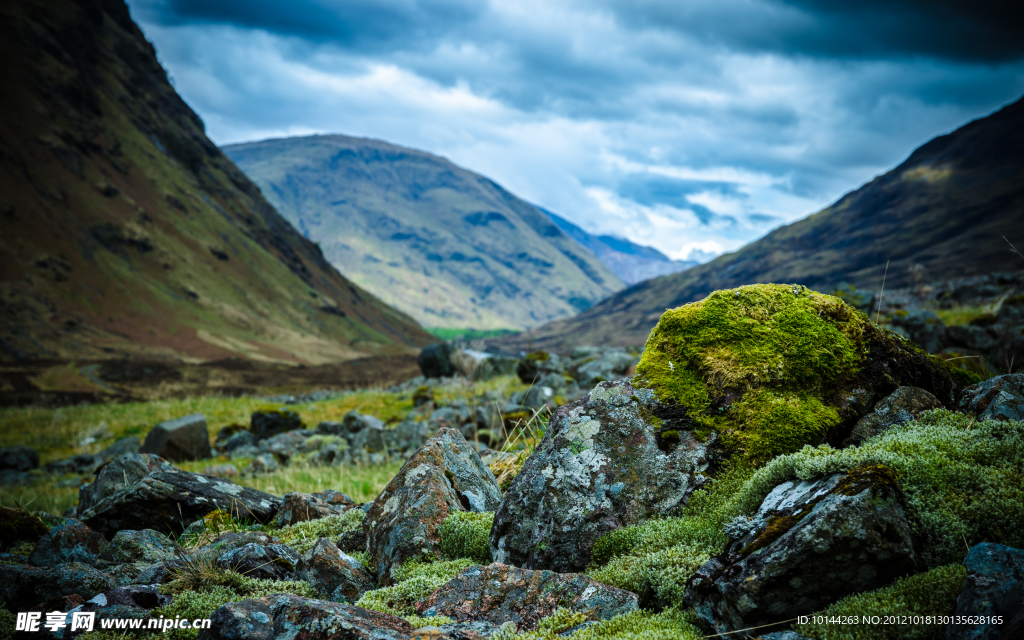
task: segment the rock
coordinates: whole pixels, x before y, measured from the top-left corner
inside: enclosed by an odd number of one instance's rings
[[[694,607],[703,622],[720,634],[765,624],[789,617],[813,613],[850,594],[877,589],[912,571],[916,567],[912,530],[895,473],[880,464],[831,475],[814,481],[788,481],[775,488],[765,499],[752,519],[737,518],[725,530],[735,539],[723,553],[704,564],[689,581],[684,594],[684,603]]]
[[[374,429],[381,430],[385,428],[385,423],[375,416],[363,414],[356,411],[350,411],[343,416],[342,423],[342,431],[334,435],[351,436],[369,427]]]
[[[414,407],[418,409],[423,409],[433,407],[435,398],[431,387],[425,385],[421,385],[414,390],[412,397]]]
[[[790,630],[780,631],[767,634],[761,635],[759,640],[810,640]]]
[[[259,442],[257,446],[261,452],[273,454],[278,461],[286,466],[293,456],[313,450],[307,444],[313,433],[305,430],[296,430],[275,435]]]
[[[925,390],[914,387],[901,386],[894,392],[876,404],[872,412],[859,420],[848,438],[843,442],[843,446],[857,446],[872,437],[883,433],[894,426],[915,420],[920,413],[926,410],[943,408],[942,403],[933,395]]]
[[[26,486],[32,484],[34,480],[33,474],[29,472],[13,470],[14,469],[2,469],[0,472],[0,486],[15,486],[22,485]]]
[[[1024,550],[993,543],[981,543],[971,548],[964,561],[967,572],[966,584],[958,599],[954,617],[1002,617],[1002,624],[978,620],[979,624],[951,624],[946,627],[945,640],[989,640],[1021,638],[1020,632],[1024,630]]]
[[[295,573],[296,577],[310,583],[324,598],[337,602],[355,603],[364,593],[377,588],[376,581],[361,563],[338,549],[333,543],[328,540],[321,538],[312,548],[302,555],[297,564]]]
[[[500,626],[484,621],[473,621],[469,622],[455,622],[442,625],[438,628],[442,634],[454,640],[486,640],[498,632]]]
[[[179,560],[165,560],[153,564],[143,569],[135,578],[134,583],[151,585],[158,584],[164,584],[171,581],[175,577],[176,573],[184,567],[184,563]]]
[[[35,543],[48,532],[48,527],[36,516],[26,511],[7,507],[0,507],[0,550],[5,550],[20,542],[30,542]]]
[[[123,530],[117,532],[99,556],[97,566],[111,574],[119,586],[133,583],[144,571],[155,563],[174,558],[177,545],[167,537],[153,530]]]
[[[998,340],[990,331],[982,327],[970,325],[962,326],[951,326],[947,328],[948,342],[955,346],[964,347],[976,351],[983,352],[987,352],[997,345]]]
[[[26,446],[17,445],[10,447],[0,448],[0,470],[30,471],[39,467],[39,456],[37,452]]]
[[[138,453],[141,446],[139,438],[131,435],[118,440],[110,446],[95,455],[81,454],[62,460],[48,462],[45,468],[46,472],[56,475],[73,474],[93,474],[98,472],[102,467],[115,459],[124,455]]]
[[[585,389],[591,389],[600,382],[618,379],[630,374],[638,362],[638,357],[632,355],[621,349],[611,349],[600,353],[592,358],[576,366],[573,375],[574,379]]]
[[[250,430],[257,442],[281,433],[297,430],[302,428],[301,418],[295,412],[285,409],[262,409],[253,413],[251,417]]]
[[[211,465],[204,468],[201,473],[204,475],[213,476],[224,478],[229,478],[239,476],[239,471],[233,464],[225,463],[223,464]]]
[[[152,453],[174,462],[212,458],[212,454],[206,420],[202,414],[194,414],[177,419],[159,423],[150,430],[140,450],[143,453]]]
[[[959,406],[960,411],[974,414],[979,421],[988,420],[1008,420],[1019,421],[1024,420],[1024,372],[993,377],[965,390]]]
[[[256,438],[251,431],[240,431],[235,433],[228,438],[220,445],[220,449],[226,453],[231,453],[242,449],[256,446]]]
[[[514,374],[518,363],[518,359],[510,357],[487,353],[485,357],[476,362],[472,372],[471,379],[475,381],[481,381],[490,379],[496,377]]]
[[[369,550],[380,585],[387,586],[393,583],[391,568],[410,558],[431,554],[440,557],[438,528],[451,511],[493,511],[501,499],[501,494],[493,475],[459,432],[453,429],[442,429],[414,453],[374,502],[363,524],[368,538]]]
[[[360,529],[343,533],[333,541],[339,550],[348,554],[359,552],[366,552],[367,548],[367,537],[365,531]]]
[[[220,535],[213,541],[199,548],[203,553],[214,553],[219,556],[225,552],[243,547],[250,544],[254,544],[262,546],[282,543],[280,539],[261,531],[231,531]]]
[[[389,450],[396,452],[411,454],[430,438],[434,431],[428,423],[413,420],[405,420],[395,425],[393,429],[388,429],[383,432],[385,442]]]
[[[344,512],[345,508],[337,508],[317,497],[309,494],[297,493],[290,493],[283,496],[281,505],[274,518],[273,525],[277,527],[290,525],[295,523],[318,519]]]
[[[30,557],[30,563],[39,567],[50,567],[75,562],[95,566],[108,543],[105,538],[77,520],[69,520],[62,524],[51,528],[38,541]]]
[[[145,529],[182,531],[189,523],[217,509],[231,513],[236,517],[265,523],[270,521],[280,505],[280,498],[221,479],[173,469],[166,470],[164,461],[156,456],[150,461],[155,469],[126,487],[117,488],[116,475],[117,471],[128,466],[117,462],[130,456],[124,456],[103,468],[95,484],[105,491],[109,489],[114,491],[97,501],[90,500],[87,508],[79,512],[80,519],[96,532],[109,536],[122,529]],[[89,487],[84,487],[80,494],[80,506],[85,502],[83,495]],[[106,477],[109,470],[115,478]],[[145,454],[130,454],[140,457]]]
[[[451,347],[446,343],[437,343],[439,344],[430,345],[422,349],[417,359],[417,363],[423,375],[428,378],[433,378],[450,377],[455,375],[457,371],[455,366],[451,359],[452,351]]]
[[[343,426],[342,423],[334,421],[323,421],[318,423],[315,429],[318,434],[340,436],[344,435],[346,431]]]
[[[270,595],[263,600],[269,605],[274,623],[274,638],[280,640],[406,640],[414,629],[409,623],[393,615],[364,609],[345,604],[314,600],[287,594]]]
[[[112,577],[89,565],[74,562],[50,567],[34,567],[23,565],[12,565],[0,564],[0,602],[5,602],[10,611],[24,611],[29,610],[38,603],[45,602],[53,598],[76,594],[84,598],[89,598],[96,594],[111,590],[115,587]]]
[[[173,598],[169,596],[161,594],[155,585],[146,585],[134,584],[115,588],[91,598],[89,602],[99,608],[121,605],[149,610],[169,604]]]
[[[123,491],[156,470],[171,473],[178,471],[175,467],[156,455],[148,454],[129,453],[115,459],[108,464],[102,469],[93,483],[83,486],[79,492],[79,502],[77,510],[80,515],[104,499]]]
[[[247,465],[243,471],[243,475],[254,475],[272,473],[279,470],[281,466],[276,457],[270,453],[262,453],[257,456]]]
[[[896,314],[892,320],[892,326],[904,329],[909,335],[911,340],[928,353],[937,353],[942,350],[944,343],[948,341],[945,325],[935,312],[930,310],[921,309],[909,312],[906,316]]]
[[[270,609],[265,600],[246,600],[238,602],[232,602],[222,606],[211,615],[211,627],[200,631],[197,640],[272,640],[274,636],[274,626]]]
[[[342,492],[331,489],[320,492],[309,494],[333,507],[339,508],[343,512],[349,508],[356,506],[354,499],[350,496]]]
[[[628,379],[600,383],[589,395],[575,403],[561,407],[551,418],[544,438],[508,488],[497,511],[490,536],[494,561],[536,569],[541,568],[564,572],[579,572],[587,567],[596,538],[611,530],[645,521],[651,517],[671,515],[704,481],[710,461],[707,450],[716,441],[714,435],[705,443],[677,427],[649,389],[634,389]],[[664,420],[660,430],[649,424],[649,416],[662,414]]]
[[[529,354],[517,363],[516,372],[522,382],[532,384],[548,373],[564,374],[565,370],[565,365],[562,359],[556,354],[541,351],[537,351]]]
[[[218,566],[255,579],[284,580],[290,578],[300,557],[297,551],[286,545],[273,543],[264,545],[253,543],[249,543],[221,554],[216,561]]]
[[[387,449],[387,444],[383,427],[368,425],[355,434],[351,437],[351,447],[353,455],[360,456],[369,453],[384,453]]]
[[[602,584],[582,574],[571,573],[565,574],[542,570],[536,571],[495,563],[488,566],[473,565],[465,569],[449,582],[439,588],[428,598],[416,603],[417,614],[423,617],[445,615],[458,622],[474,620],[499,625],[512,621],[520,632],[534,630],[539,620],[551,614],[560,606],[576,611],[586,612],[599,619],[606,619],[638,609],[638,596],[632,592]]]
[[[554,390],[552,387],[539,384],[536,384],[529,389],[522,400],[522,406],[531,409],[538,409],[545,406],[548,402],[553,402],[554,394]]]

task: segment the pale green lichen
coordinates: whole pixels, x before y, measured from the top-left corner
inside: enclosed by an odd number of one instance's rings
[[[273,532],[284,543],[293,548],[301,554],[313,547],[320,538],[334,538],[342,534],[359,530],[366,515],[361,509],[353,508],[342,514],[328,516],[320,519],[301,522],[282,528]]]
[[[472,512],[451,512],[439,529],[439,548],[444,557],[451,559],[468,558],[480,564],[489,564],[491,560],[489,537],[493,522],[494,516],[493,512],[476,513]]]
[[[398,584],[365,593],[356,604],[356,606],[402,617],[415,615],[414,605],[417,601],[428,597],[439,587],[449,581],[465,568],[475,563],[466,557],[453,560],[432,562],[408,561],[391,571]]]
[[[559,640],[564,637],[576,640],[699,640],[703,635],[696,627],[696,616],[691,612],[684,612],[671,608],[659,613],[642,610],[637,610],[589,625],[566,636],[559,635],[584,622],[587,616],[565,609],[558,609],[550,616],[540,621],[536,630],[522,633],[516,632],[514,623],[505,623],[498,632],[491,636],[491,640]]]

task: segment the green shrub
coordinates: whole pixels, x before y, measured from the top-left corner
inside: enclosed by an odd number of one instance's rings
[[[961,564],[952,564],[933,569],[927,572],[898,580],[894,584],[875,591],[852,595],[815,614],[826,619],[831,617],[894,616],[926,616],[951,615],[955,611],[957,598],[962,590],[966,579],[966,570]],[[795,631],[813,640],[924,640],[940,636],[945,625],[914,624],[910,625],[874,624],[842,625],[815,624],[794,625]]]
[[[491,563],[491,555],[489,543],[489,538],[494,516],[493,512],[476,513],[470,512],[452,512],[444,521],[439,530],[439,547],[444,557],[451,559],[462,558],[468,558],[478,563],[486,565]]]

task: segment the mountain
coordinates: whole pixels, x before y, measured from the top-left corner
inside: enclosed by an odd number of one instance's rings
[[[536,328],[528,333],[487,341],[492,348],[514,351],[536,348],[564,351],[576,345],[598,344],[641,346],[664,310],[704,298],[709,292],[754,283],[798,283],[824,292],[843,282],[878,291],[884,278],[886,288],[912,285],[915,273],[926,282],[1021,269],[1022,264],[1003,236],[1024,251],[1024,99],[922,145],[903,163],[810,217],[780,228],[739,250],[678,274],[660,277],[634,285],[575,317]]]
[[[319,243],[328,259],[351,279],[428,327],[438,328],[521,329],[576,314],[623,287],[621,280],[591,252],[561,231],[540,209],[520,199],[488,179],[431,154],[374,140],[333,135],[279,139],[227,146],[223,149],[260,188],[274,206],[309,238]]]
[[[541,209],[561,230],[591,251],[625,283],[631,285],[659,276],[683,271],[698,264],[696,261],[683,261],[673,260],[653,247],[636,244],[628,240],[607,235],[594,236],[561,217],[545,209]]]
[[[262,197],[257,187],[205,136],[202,122],[171,87],[152,47],[134,23],[123,0],[13,0],[0,5],[0,225],[0,308],[0,358],[4,361],[169,357],[193,362],[238,357],[279,362],[331,363],[369,354],[403,353],[434,340],[413,321],[340,275],[313,244],[296,231]]]

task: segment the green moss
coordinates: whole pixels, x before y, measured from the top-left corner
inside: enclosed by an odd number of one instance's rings
[[[452,512],[442,524],[439,530],[439,548],[443,555],[449,559],[468,558],[481,564],[490,564],[491,556],[489,538],[494,516],[493,512],[478,513],[468,512]]]
[[[394,577],[398,581],[395,585],[367,592],[361,597],[356,606],[402,617],[415,615],[414,605],[417,601],[428,597],[433,591],[453,578],[466,567],[471,566],[474,562],[466,558],[456,560],[433,562],[408,561],[393,570]]]
[[[280,538],[282,542],[292,547],[301,554],[310,549],[321,538],[333,538],[345,533],[360,529],[366,514],[360,509],[351,509],[342,514],[328,516],[320,519],[301,522],[282,528],[272,533]]]
[[[852,595],[815,614],[826,617],[878,616],[883,619],[888,616],[940,616],[953,614],[956,608],[956,600],[963,588],[966,578],[966,569],[958,563],[935,568],[925,573],[901,579],[889,586],[875,591]],[[919,623],[902,625],[882,624],[838,625],[834,624],[813,624],[795,625],[794,630],[806,637],[815,640],[923,640],[939,637],[944,629],[945,625]]]
[[[11,640],[15,632],[16,620],[16,615],[7,610],[6,603],[0,602],[0,640]]]
[[[446,616],[434,616],[425,618],[415,615],[409,615],[405,616],[402,616],[408,623],[412,625],[414,629],[419,629],[428,626],[439,626],[452,623],[454,620]]]
[[[525,359],[531,361],[541,362],[549,360],[550,356],[548,352],[544,351],[535,351],[526,355]]]
[[[577,631],[567,637],[576,640],[698,640],[703,636],[696,627],[696,617],[690,612],[681,612],[673,608],[656,614],[642,609],[604,620]],[[559,608],[550,616],[540,621],[536,630],[517,634],[514,622],[505,623],[497,633],[491,636],[491,640],[561,640],[559,634],[585,621],[586,615]]]
[[[796,451],[806,443],[823,443],[828,433],[839,424],[839,413],[833,408],[825,405],[815,396],[801,392],[780,392],[764,388],[749,390],[733,407],[734,416],[743,429],[724,434],[723,440],[727,446],[741,447],[752,461],[764,462],[778,455]]]

